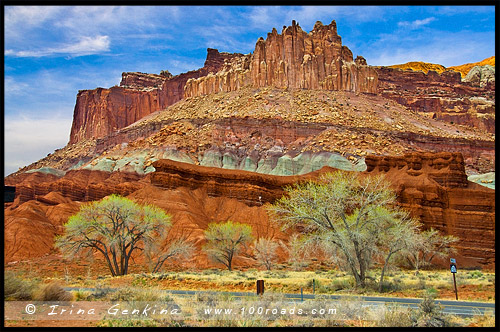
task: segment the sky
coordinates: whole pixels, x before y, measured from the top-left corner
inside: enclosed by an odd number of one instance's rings
[[[4,176],[44,157],[56,149],[64,147],[68,143],[76,96],[79,90],[119,85],[122,72],[159,73],[167,68],[174,75],[203,67],[207,48],[215,48],[222,52],[252,53],[258,37],[265,37],[274,27],[280,33],[283,26],[296,19],[304,31],[309,32],[318,20],[328,25],[334,19],[343,44],[350,48],[354,56],[363,55],[369,65],[388,65],[419,61],[441,64],[446,67],[479,61],[494,55],[495,43],[495,6],[317,6],[41,6],[4,6]]]

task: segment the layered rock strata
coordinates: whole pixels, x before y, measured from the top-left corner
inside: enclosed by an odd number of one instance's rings
[[[378,78],[378,94],[393,100],[421,114],[437,120],[474,127],[491,133],[495,133],[495,89],[494,80],[489,84],[474,84],[462,82],[460,73],[449,70],[440,74],[430,69],[427,74],[420,71],[405,70],[387,67],[376,67]]]
[[[371,67],[366,65],[366,60],[359,55],[354,61],[352,53],[347,47],[342,45],[341,38],[337,33],[337,29],[335,21],[326,26],[318,21],[311,32],[307,33],[301,29],[299,25],[292,21],[292,26],[284,27],[280,35],[275,28],[267,36],[266,40],[259,38],[252,54],[244,56],[227,63],[220,72],[202,78],[189,80],[186,84],[185,91],[185,97],[189,97],[212,93],[233,91],[249,84],[256,88],[268,86],[283,88],[318,89],[351,91],[358,93],[377,93],[377,72]]]
[[[361,174],[385,174],[391,181],[397,193],[399,203],[404,207],[409,209],[414,216],[419,218],[426,228],[432,227],[439,230],[443,233],[458,236],[461,240],[457,246],[461,256],[465,257],[467,264],[492,265],[495,260],[495,213],[494,190],[469,182],[465,173],[464,160],[460,153],[414,153],[399,157],[366,156],[367,170]],[[326,166],[320,170],[300,176],[287,176],[283,177],[209,167],[203,167],[167,160],[160,160],[153,163],[156,170],[151,176],[151,184],[168,190],[180,187],[205,189],[209,196],[235,198],[250,206],[259,206],[267,202],[271,203],[282,196],[284,186],[310,179],[316,178],[319,174],[337,170]]]
[[[40,172],[24,173],[15,179],[11,178],[6,185],[16,186],[16,199],[5,210],[6,260],[40,256],[51,251],[53,247],[53,237],[62,232],[62,226],[70,215],[74,214],[82,202],[96,200],[113,193],[131,197],[136,200],[157,204],[173,215],[173,222],[179,230],[194,227],[197,241],[203,241],[203,230],[210,221],[231,220],[250,223],[266,236],[271,225],[262,205],[273,202],[283,195],[285,186],[301,181],[317,178],[320,174],[337,170],[329,167],[299,176],[276,176],[243,171],[200,166],[168,160],[160,160],[153,163],[156,171],[146,176],[122,172],[111,173],[85,170],[70,171],[61,177],[53,174]],[[464,169],[464,161],[460,153],[444,153],[414,153],[399,157],[367,156],[365,160],[368,169],[360,174],[386,174],[396,191],[399,203],[422,221],[426,228],[433,227],[444,233],[458,236],[461,240],[457,245],[461,266],[493,266],[495,262],[495,203],[493,190],[468,181]],[[37,233],[37,237],[26,237],[33,232]]]

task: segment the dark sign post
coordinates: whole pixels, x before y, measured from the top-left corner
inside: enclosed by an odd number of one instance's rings
[[[256,281],[257,291],[257,295],[263,295],[264,291],[264,280],[258,280]]]
[[[456,300],[458,300],[458,294],[457,290],[455,274],[457,273],[456,261],[454,258],[450,258],[450,270],[453,275],[454,287],[456,296]]]

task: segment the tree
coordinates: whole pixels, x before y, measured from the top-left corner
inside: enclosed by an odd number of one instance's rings
[[[282,247],[288,254],[288,262],[294,270],[301,270],[309,265],[311,261],[311,256],[315,253],[317,245],[317,239],[312,237],[302,236],[296,233],[291,235],[287,244],[281,242]]]
[[[415,240],[415,246],[402,251],[400,256],[404,257],[409,264],[415,269],[417,275],[418,274],[420,267],[426,266],[431,264],[434,258],[444,258],[456,252],[456,249],[451,246],[460,240],[458,238],[451,235],[442,235],[436,230],[431,227],[431,228],[419,234],[418,235]]]
[[[232,260],[240,251],[242,246],[245,247],[247,243],[252,240],[252,226],[230,221],[223,223],[210,223],[204,233],[207,241],[203,248],[211,259],[224,265],[231,271],[232,269]]]
[[[259,262],[267,268],[267,270],[271,270],[272,265],[276,261],[277,257],[277,250],[279,246],[276,242],[270,239],[264,238],[262,237],[257,240],[255,240],[254,245],[254,252],[256,257]]]
[[[385,235],[384,223],[389,219],[398,219],[399,211],[396,207],[396,195],[390,188],[390,183],[384,179],[383,175],[373,176],[369,175],[361,176],[355,172],[339,172],[323,174],[317,181],[310,181],[299,183],[285,188],[285,195],[268,208],[273,220],[279,220],[283,222],[282,230],[299,225],[307,236],[320,238],[336,248],[354,277],[357,286],[365,287],[366,273],[373,263],[373,257],[381,250],[380,246]]]
[[[158,207],[147,205],[142,206],[126,198],[114,194],[99,201],[92,202],[82,205],[78,213],[70,217],[68,221],[64,226],[65,230],[64,234],[56,239],[56,246],[64,253],[71,256],[85,252],[89,253],[100,252],[104,257],[113,277],[128,274],[129,261],[133,252],[144,249],[140,245],[153,243],[157,241],[162,241],[170,224],[170,216]]]
[[[165,77],[170,78],[174,76],[167,70],[161,70],[160,75]]]
[[[193,244],[187,241],[186,238],[178,238],[167,242],[162,245],[159,241],[155,241],[151,243],[146,243],[144,250],[146,259],[150,264],[150,269],[152,273],[156,273],[160,272],[165,262],[170,259],[187,259],[192,256],[195,248],[194,248]]]
[[[408,212],[395,209],[391,215],[387,215],[382,222],[383,229],[381,239],[381,243],[379,243],[383,256],[385,256],[381,273],[379,284],[379,292],[382,292],[383,282],[385,271],[394,255],[404,250],[408,250],[411,251],[415,249],[418,243],[418,239],[420,223],[415,219],[410,216]]]

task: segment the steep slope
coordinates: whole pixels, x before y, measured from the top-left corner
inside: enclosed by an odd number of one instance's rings
[[[495,56],[492,56],[481,61],[473,63],[469,63],[461,65],[448,67],[438,64],[429,63],[418,61],[414,61],[401,64],[391,65],[387,67],[391,68],[395,68],[404,70],[421,71],[427,74],[429,70],[434,71],[440,74],[446,71],[452,70],[460,73],[463,79],[474,66],[480,66],[489,65],[495,67]]]

